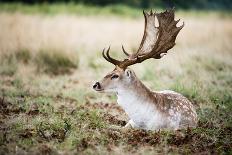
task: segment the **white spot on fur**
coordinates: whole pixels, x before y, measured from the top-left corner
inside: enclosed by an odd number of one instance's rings
[[[188,110],[188,107],[185,105],[183,105],[183,109]]]
[[[171,109],[170,108],[169,113],[170,115],[174,115],[174,111]]]

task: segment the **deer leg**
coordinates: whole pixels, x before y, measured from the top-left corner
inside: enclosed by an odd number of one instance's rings
[[[129,121],[123,128],[134,128],[136,126],[133,120],[131,118]]]

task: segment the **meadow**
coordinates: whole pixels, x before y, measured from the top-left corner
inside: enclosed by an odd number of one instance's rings
[[[62,5],[57,8],[53,6],[47,7],[2,4],[0,12],[0,141],[0,154],[118,154],[232,154],[232,43],[232,17],[230,12],[196,11],[177,11],[175,16],[185,22],[185,26],[177,37],[176,45],[162,60],[149,60],[131,67],[142,81],[153,90],[159,90],[170,89],[181,93],[191,100],[197,110],[199,120],[197,128],[177,131],[147,131],[131,129],[126,132],[112,126],[122,127],[129,119],[124,112],[116,103],[116,96],[112,94],[100,94],[92,91],[92,84],[103,77],[108,72],[115,68],[101,57],[101,50],[111,45],[111,51],[114,56],[123,59],[121,45],[123,44],[128,51],[136,51],[142,38],[144,23],[142,10],[118,6],[103,7],[67,6],[71,9],[62,9]]]

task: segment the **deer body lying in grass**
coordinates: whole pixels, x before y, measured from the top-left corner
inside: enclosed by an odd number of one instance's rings
[[[120,106],[125,110],[130,119],[125,127],[139,128],[147,130],[172,129],[177,129],[191,127],[195,127],[197,124],[197,115],[193,106],[189,100],[182,95],[173,91],[166,90],[164,91],[152,91],[145,86],[136,76],[135,74],[128,66],[138,63],[150,58],[159,59],[169,51],[175,44],[176,37],[185,24],[177,28],[176,24],[179,22],[174,20],[174,10],[169,10],[161,13],[148,13],[144,12],[145,22],[145,28],[143,38],[137,53],[130,54],[122,47],[122,49],[127,58],[122,61],[117,60],[111,57],[109,53],[110,47],[107,51],[103,50],[102,54],[105,59],[116,66],[114,70],[105,76],[102,81],[95,83],[93,87],[97,92],[115,92],[118,98],[117,101]],[[159,27],[155,27],[156,16],[159,23]]]

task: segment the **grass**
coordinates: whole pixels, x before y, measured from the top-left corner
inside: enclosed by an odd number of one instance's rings
[[[140,17],[141,11],[142,9],[121,4],[102,6],[95,6],[78,3],[57,3],[49,4],[45,3],[29,5],[28,4],[16,3],[5,3],[1,2],[0,5],[0,12],[16,13],[31,14],[36,14],[51,15],[51,16],[59,14],[67,14],[83,16],[110,16],[129,17],[131,18]],[[214,10],[196,10],[192,9],[187,11],[183,10],[178,10],[178,14],[179,13],[183,15],[200,17],[209,15],[214,16],[227,17],[231,17],[231,11],[229,10],[220,10],[220,9],[216,11]],[[155,10],[163,10],[160,8],[155,8]]]
[[[45,12],[41,14],[40,5],[37,9],[22,5],[17,11],[24,7],[30,9],[33,13],[23,11],[19,14],[6,10],[1,10],[0,17],[0,101],[0,154],[53,154],[79,154],[182,154],[232,154],[232,140],[232,93],[232,64],[231,59],[232,24],[230,16],[223,17],[219,14],[212,16],[208,14],[193,16],[188,13],[178,13],[178,17],[184,20],[186,24],[177,39],[177,45],[161,60],[151,60],[131,67],[145,84],[154,90],[172,89],[183,94],[191,100],[197,109],[199,119],[198,128],[175,131],[159,131],[155,132],[131,129],[125,132],[115,127],[125,125],[128,119],[123,110],[117,105],[115,95],[99,94],[92,90],[92,83],[100,79],[108,72],[114,68],[101,57],[101,49],[110,45],[115,56],[122,57],[120,46],[124,43],[128,51],[137,48],[143,31],[143,24],[142,15],[138,12],[138,18],[123,18],[113,13],[106,17],[102,14],[89,16],[85,13],[80,16],[74,16],[54,11],[54,16],[47,16]],[[201,30],[200,34],[195,30]],[[17,4],[13,4],[10,8]]]
[[[27,4],[15,3],[11,4],[7,3],[2,3],[0,7],[2,12],[8,12],[12,13],[19,12],[29,14],[42,14],[40,13],[47,15],[66,14],[81,15],[97,15],[95,14],[102,15],[116,15],[123,16],[127,15],[130,17],[136,17],[139,15],[137,11],[138,9],[123,5],[117,5],[111,6],[111,5],[103,7],[99,6],[91,6],[80,4],[71,3],[63,4],[65,3],[49,4],[45,4],[47,3],[42,4],[26,5]]]
[[[2,55],[1,64],[2,66],[0,70],[0,74],[9,76],[13,76],[17,70],[17,64],[32,65],[36,66],[36,69],[38,73],[43,72],[52,75],[66,74],[71,73],[72,69],[76,69],[78,66],[78,60],[77,56],[71,57],[64,53],[59,51],[50,49],[46,51],[48,49],[41,49],[37,54],[32,57],[32,55],[30,51],[25,49],[20,49],[22,50],[17,51],[13,54],[4,54]]]
[[[41,71],[46,73],[55,75],[68,73],[72,70],[69,69],[74,69],[78,67],[78,63],[76,58],[76,63],[74,58],[74,60],[67,55],[62,52],[53,51],[49,50],[50,51],[43,50],[41,51],[40,51],[36,57],[36,60],[37,68],[39,72]]]
[[[18,52],[16,52],[15,56],[17,60],[22,62],[26,64],[29,63],[29,62],[31,58],[31,54],[29,50],[25,49],[23,49],[19,50]]]
[[[1,63],[0,75],[6,75],[10,76],[14,75],[17,69],[17,66],[15,58],[13,55],[9,55],[5,54],[2,56],[5,57],[1,60],[0,65]]]

